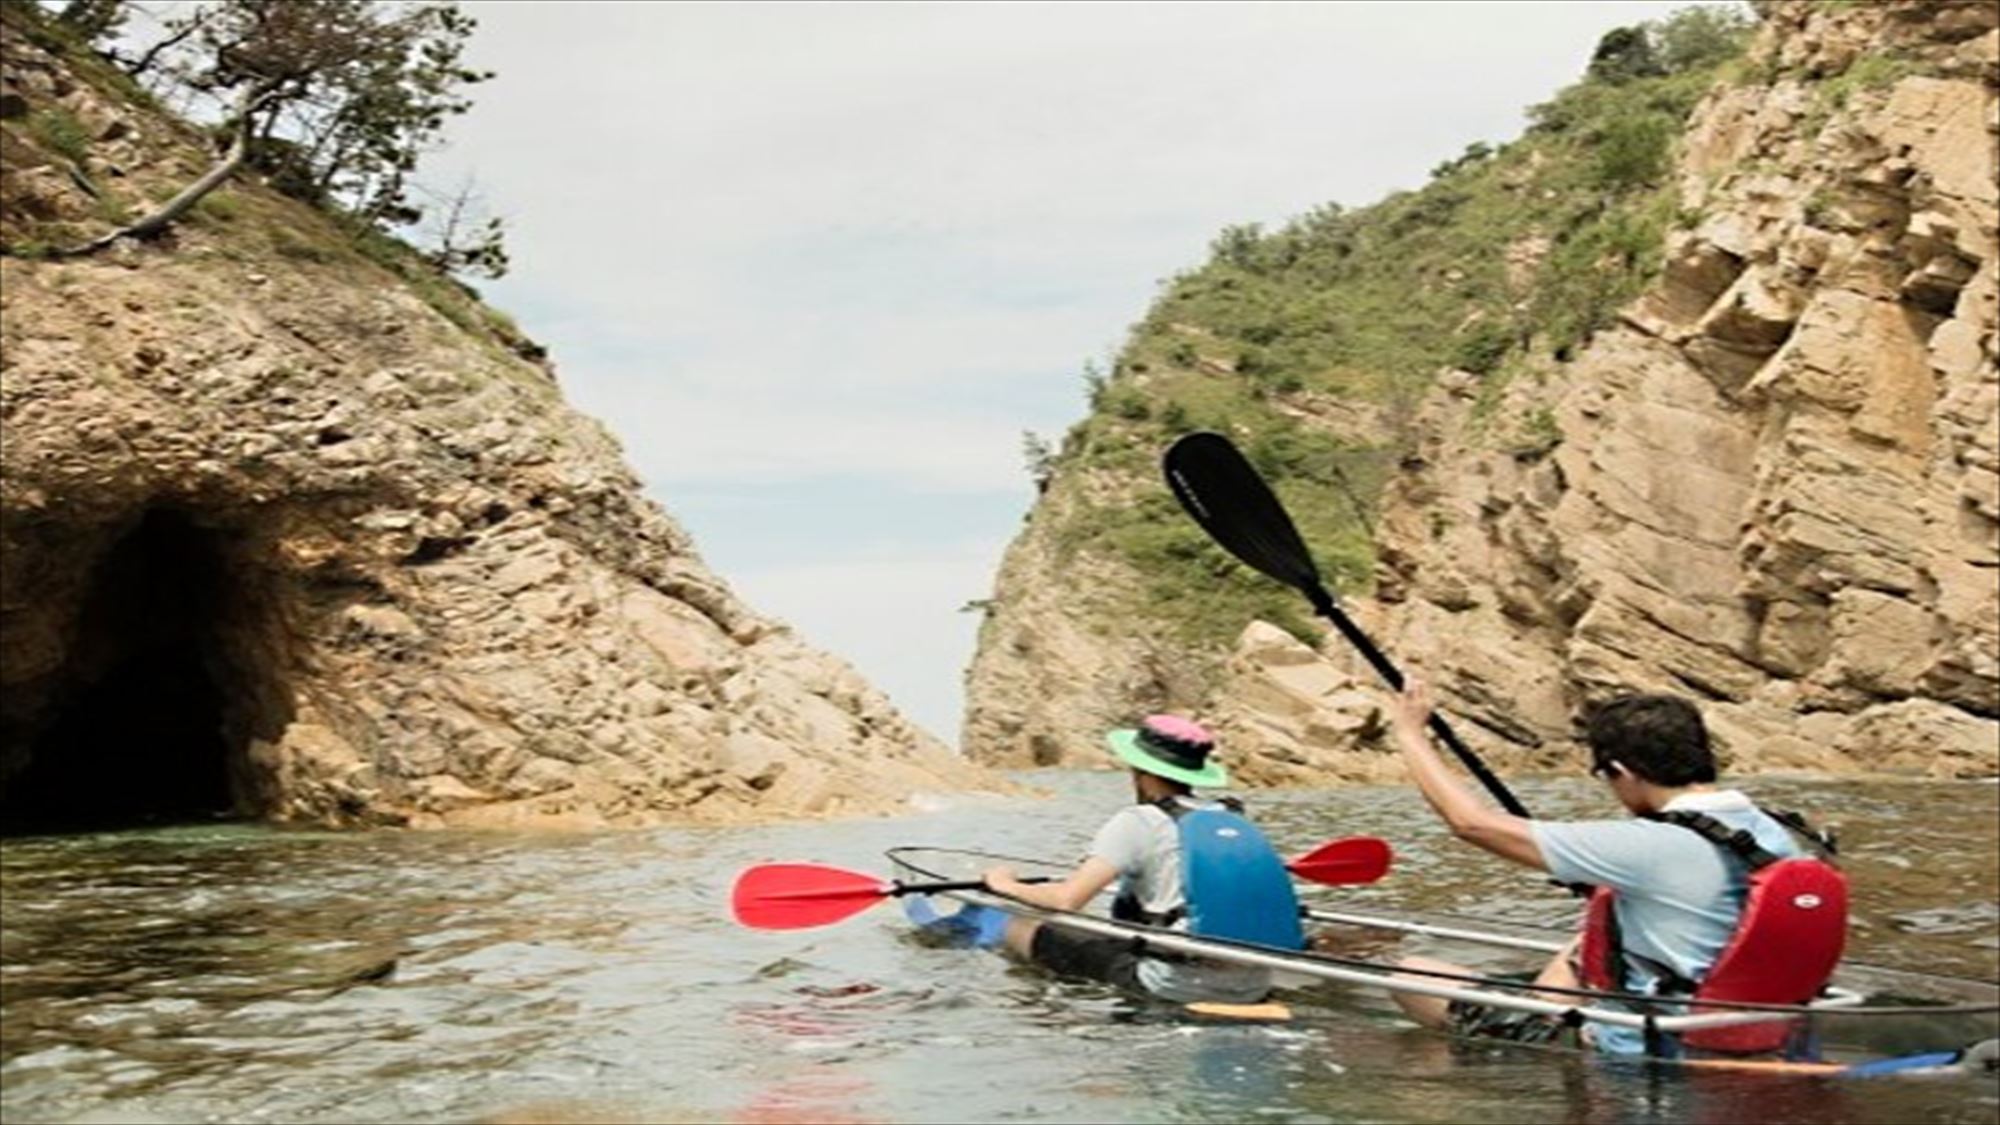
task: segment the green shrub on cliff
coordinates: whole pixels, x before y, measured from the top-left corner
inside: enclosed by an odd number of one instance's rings
[[[1218,234],[1206,263],[1172,278],[1093,393],[1093,413],[1066,437],[1055,470],[1128,481],[1126,488],[1096,487],[1057,538],[1062,550],[1100,552],[1131,565],[1148,587],[1131,595],[1132,611],[1178,630],[1194,649],[1216,651],[1254,614],[1305,631],[1296,597],[1238,566],[1205,542],[1156,481],[1158,454],[1174,436],[1199,428],[1230,434],[1283,495],[1334,587],[1366,589],[1373,569],[1372,510],[1406,439],[1400,423],[1440,369],[1454,366],[1483,377],[1482,401],[1496,400],[1500,383],[1524,367],[1566,360],[1657,272],[1665,233],[1680,216],[1668,181],[1676,140],[1693,108],[1748,38],[1749,17],[1726,9],[1698,9],[1606,37],[1588,77],[1530,111],[1531,128],[1510,144],[1477,143],[1438,165],[1430,183],[1357,210],[1330,204],[1270,229],[1243,223]],[[1383,420],[1378,432],[1331,437],[1327,405],[1345,401]],[[1553,442],[1539,429],[1527,435],[1493,435],[1497,444],[1544,452]],[[1333,407],[1333,416],[1368,417]]]
[[[1616,120],[1607,124],[1597,138],[1593,175],[1597,185],[1615,192],[1658,183],[1670,164],[1670,146],[1680,123],[1663,114],[1651,113],[1639,117]]]
[[[61,155],[74,162],[80,162],[86,155],[90,138],[87,130],[71,111],[61,106],[54,106],[36,111],[27,121],[30,134],[45,148]]]

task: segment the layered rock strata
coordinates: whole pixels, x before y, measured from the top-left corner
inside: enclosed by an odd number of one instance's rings
[[[1387,642],[1422,659],[1499,758],[1551,766],[1564,760],[1577,706],[1617,690],[1669,690],[1701,700],[1736,768],[1883,771],[1940,776],[1991,776],[2000,766],[2000,375],[1996,375],[1996,9],[1982,4],[1835,6],[1773,3],[1753,63],[1779,69],[1774,84],[1722,87],[1697,111],[1680,158],[1680,201],[1693,226],[1670,235],[1665,276],[1573,362],[1509,387],[1496,419],[1476,416],[1476,379],[1444,379],[1425,407],[1423,448],[1390,489],[1381,540]],[[1879,86],[1815,83],[1867,60],[1898,60]],[[1493,430],[1545,429],[1542,449],[1493,452]]]
[[[1471,372],[1443,371],[1415,421],[1420,442],[1382,497],[1377,598],[1350,607],[1388,650],[1432,679],[1466,736],[1501,768],[1574,768],[1573,718],[1587,702],[1621,690],[1669,690],[1701,701],[1733,768],[1988,776],[2000,771],[2000,400],[1995,367],[1997,9],[1981,2],[1831,5],[1787,0],[1759,5],[1765,23],[1739,76],[1709,94],[1677,148],[1680,215],[1659,281],[1569,362],[1544,362],[1496,391]],[[1222,669],[1198,654],[1138,653],[1127,622],[1077,619],[1076,583],[1056,565],[1067,483],[1059,478],[1002,567],[993,623],[972,674],[967,749],[1006,762],[1079,741],[1084,727],[1168,700],[1209,714],[1234,738],[1232,758],[1252,781],[1297,782],[1380,777],[1389,768],[1373,674],[1335,640],[1318,655],[1273,629],[1251,628]],[[1020,638],[1062,637],[1063,659],[1036,682],[1033,653],[1000,653]],[[1508,268],[1525,276],[1558,231],[1516,245]],[[1032,686],[1032,704],[1005,694]]]
[[[900,714],[852,669],[747,606],[704,566],[687,534],[646,497],[605,428],[569,409],[539,352],[458,292],[425,293],[360,255],[324,215],[244,181],[162,243],[76,261],[4,259],[0,571],[0,791],[10,816],[32,816],[62,802],[113,804],[133,813],[215,811],[330,824],[594,824],[852,813],[898,807],[916,792],[994,784]],[[85,191],[161,199],[203,163],[187,129],[87,82],[7,29],[5,210],[18,220],[88,219],[102,204]],[[99,141],[69,170],[30,143],[27,123],[57,111]]]

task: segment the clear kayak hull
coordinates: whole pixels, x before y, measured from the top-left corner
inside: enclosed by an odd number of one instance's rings
[[[2000,1009],[2000,984],[1860,965],[1843,966],[1835,988],[1812,1005],[1769,1010],[1686,1011],[1684,1006],[1652,1005],[1648,1014],[1598,993],[1569,996],[1526,995],[1488,977],[1423,979],[1396,972],[1391,964],[1224,942],[1077,913],[1044,910],[975,889],[932,898],[912,894],[903,898],[905,914],[929,940],[958,947],[995,948],[1010,917],[1031,917],[1086,933],[1126,938],[1151,951],[1271,969],[1280,990],[1305,990],[1323,986],[1359,986],[1463,1000],[1541,1014],[1578,1023],[1643,1027],[1648,1021],[1664,1032],[1778,1019],[1812,1019],[1815,1029],[1871,1017],[1931,1013],[1973,1018],[1973,1025],[1990,1024]],[[1377,930],[1503,950],[1545,954],[1561,947],[1565,935],[1541,929],[1433,916],[1314,910],[1307,917],[1328,925]],[[1675,1061],[1705,1067],[1866,1077],[1894,1074],[1990,1072],[1995,1065],[1995,1046],[1989,1039],[1964,1049],[1919,1052],[1857,1062],[1725,1058]],[[1063,864],[961,849],[906,847],[889,851],[897,880],[908,883],[973,879],[988,867],[1004,862],[1023,875],[1062,875]],[[1958,1035],[1955,1042],[1966,1043],[1977,1035]]]

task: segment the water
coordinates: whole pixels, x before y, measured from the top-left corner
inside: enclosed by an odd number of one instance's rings
[[[231,826],[8,840],[0,848],[0,1114],[8,1121],[1299,1121],[1995,1121],[2000,1101],[1992,1080],[1841,1082],[1735,1074],[1655,1075],[1558,1053],[1463,1044],[1400,1024],[1376,1001],[1309,1005],[1287,1026],[1201,1026],[977,953],[927,948],[912,940],[889,905],[832,928],[777,934],[740,931],[725,915],[732,876],[754,862],[788,858],[885,872],[884,848],[920,843],[1059,857],[1074,855],[1127,791],[1120,774],[1037,773],[1050,800],[941,797],[935,810],[884,821],[553,836],[482,833],[314,833]],[[2000,980],[2000,877],[1995,870],[2000,789],[1989,784],[1760,782],[1757,795],[1843,823],[1858,900],[1852,954],[1863,959]],[[1398,904],[1520,922],[1558,921],[1575,908],[1532,876],[1447,839],[1407,787],[1254,794],[1253,811],[1287,849],[1359,832],[1389,836],[1399,848],[1396,870],[1378,886],[1325,891],[1320,901],[1357,906]],[[1612,814],[1588,783],[1542,782],[1519,787],[1531,808],[1560,815]]]

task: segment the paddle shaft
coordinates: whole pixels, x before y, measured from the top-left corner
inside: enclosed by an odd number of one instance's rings
[[[1340,610],[1330,594],[1322,586],[1306,592],[1317,613],[1331,621],[1349,643],[1354,646],[1392,689],[1402,692],[1406,678],[1373,641]],[[1429,718],[1429,728],[1454,754],[1470,773],[1481,782],[1507,812],[1523,818],[1531,817],[1526,808],[1505,785],[1458,736],[1441,714],[1433,711]]]
[[[1217,544],[1244,564],[1305,594],[1317,613],[1330,621],[1395,691],[1403,690],[1404,677],[1382,652],[1340,609],[1325,585],[1293,520],[1264,478],[1226,435],[1205,431],[1183,435],[1168,448],[1162,463],[1167,485],[1183,508]],[[1527,819],[1527,810],[1446,723],[1435,711],[1429,718],[1429,727],[1508,812]]]
[[[1357,649],[1392,689],[1401,692],[1406,679],[1390,660],[1338,607],[1324,588],[1316,586],[1306,592],[1316,611],[1331,621],[1350,644]],[[1462,742],[1440,713],[1433,711],[1428,720],[1429,729],[1451,750],[1470,773],[1479,780],[1508,813],[1526,819],[1533,819],[1527,809],[1471,749]],[[1591,885],[1550,879],[1550,885],[1561,887],[1577,897],[1588,897],[1594,889]]]
[[[973,890],[991,890],[983,879],[909,884],[896,883],[886,893],[891,896],[899,896],[909,894],[926,894]],[[1024,884],[1046,883],[1056,881],[1050,876],[1027,876],[1017,880]]]

